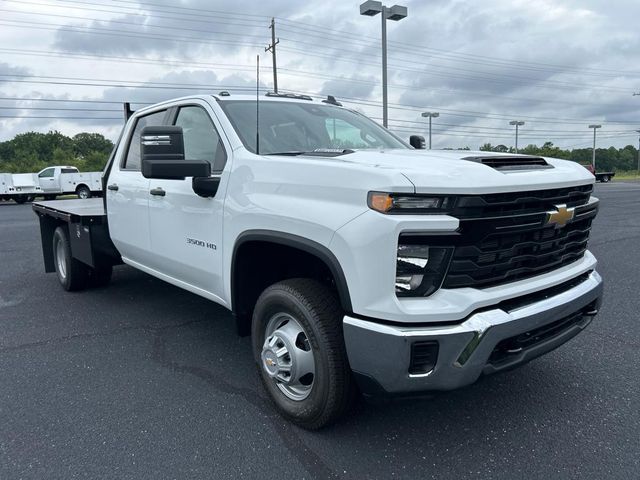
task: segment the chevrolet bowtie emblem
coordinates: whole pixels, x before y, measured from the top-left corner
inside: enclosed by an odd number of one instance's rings
[[[575,215],[575,208],[569,208],[565,205],[555,205],[556,211],[552,211],[546,212],[546,225],[553,225],[557,228],[564,227],[568,223],[572,221]]]

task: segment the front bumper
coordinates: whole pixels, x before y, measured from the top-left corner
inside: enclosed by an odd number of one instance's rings
[[[345,342],[350,365],[363,392],[374,395],[395,394],[453,389],[476,382],[480,375],[493,373],[525,363],[561,345],[576,335],[588,325],[599,309],[603,292],[602,280],[598,272],[592,271],[579,283],[559,293],[522,305],[506,304],[472,314],[459,324],[442,326],[401,326],[344,316],[343,326]],[[436,364],[430,371],[413,375],[409,374],[412,343],[437,340],[439,349]],[[528,337],[538,341],[527,341],[526,348],[510,349],[508,353],[499,355],[496,347],[517,338]]]

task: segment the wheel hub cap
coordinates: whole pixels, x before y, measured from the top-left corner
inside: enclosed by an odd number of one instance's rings
[[[311,393],[315,372],[315,363],[313,353],[306,333],[298,321],[288,314],[280,313],[271,318],[267,325],[265,340],[261,354],[262,364],[265,371],[278,387],[288,398],[298,401],[304,400]]]

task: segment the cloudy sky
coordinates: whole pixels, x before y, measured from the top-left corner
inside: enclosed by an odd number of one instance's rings
[[[156,0],[0,0],[0,142],[24,131],[57,129],[67,134],[96,130],[115,140],[122,125],[121,102],[128,101],[140,105],[187,94],[255,89],[255,55],[260,54],[262,88],[272,88],[271,56],[263,50],[270,39],[269,21],[276,17],[279,89],[315,95],[332,95],[381,122],[380,17],[359,16],[359,1],[329,0],[286,1]],[[408,17],[398,22],[388,21],[390,128],[405,137],[428,132],[421,111],[439,111],[433,125],[434,148],[468,146],[474,149],[484,143],[514,145],[514,135],[509,120],[522,120],[520,145],[550,141],[562,147],[588,147],[592,141],[589,123],[601,123],[598,146],[637,144],[640,112],[640,82],[640,2],[636,0],[408,0]]]

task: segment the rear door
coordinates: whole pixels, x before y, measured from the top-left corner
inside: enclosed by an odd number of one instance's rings
[[[108,219],[111,238],[125,261],[147,267],[151,262],[151,257],[149,233],[149,180],[143,177],[141,172],[140,135],[142,129],[147,126],[159,126],[164,125],[169,111],[165,108],[136,118],[118,147],[123,152],[117,151],[116,161],[111,170],[107,183],[107,189]]]
[[[215,198],[203,198],[194,193],[192,186],[192,177],[181,180],[151,180],[150,189],[157,194],[149,198],[151,248],[154,253],[154,268],[176,281],[191,286],[194,291],[217,300],[222,296],[222,221],[224,194],[226,182],[225,168],[229,146],[224,143],[219,134],[221,130],[214,113],[205,101],[196,100],[192,103],[175,108],[173,125],[183,127],[185,158],[189,160],[204,159],[211,163],[212,176],[221,176],[220,186]]]

